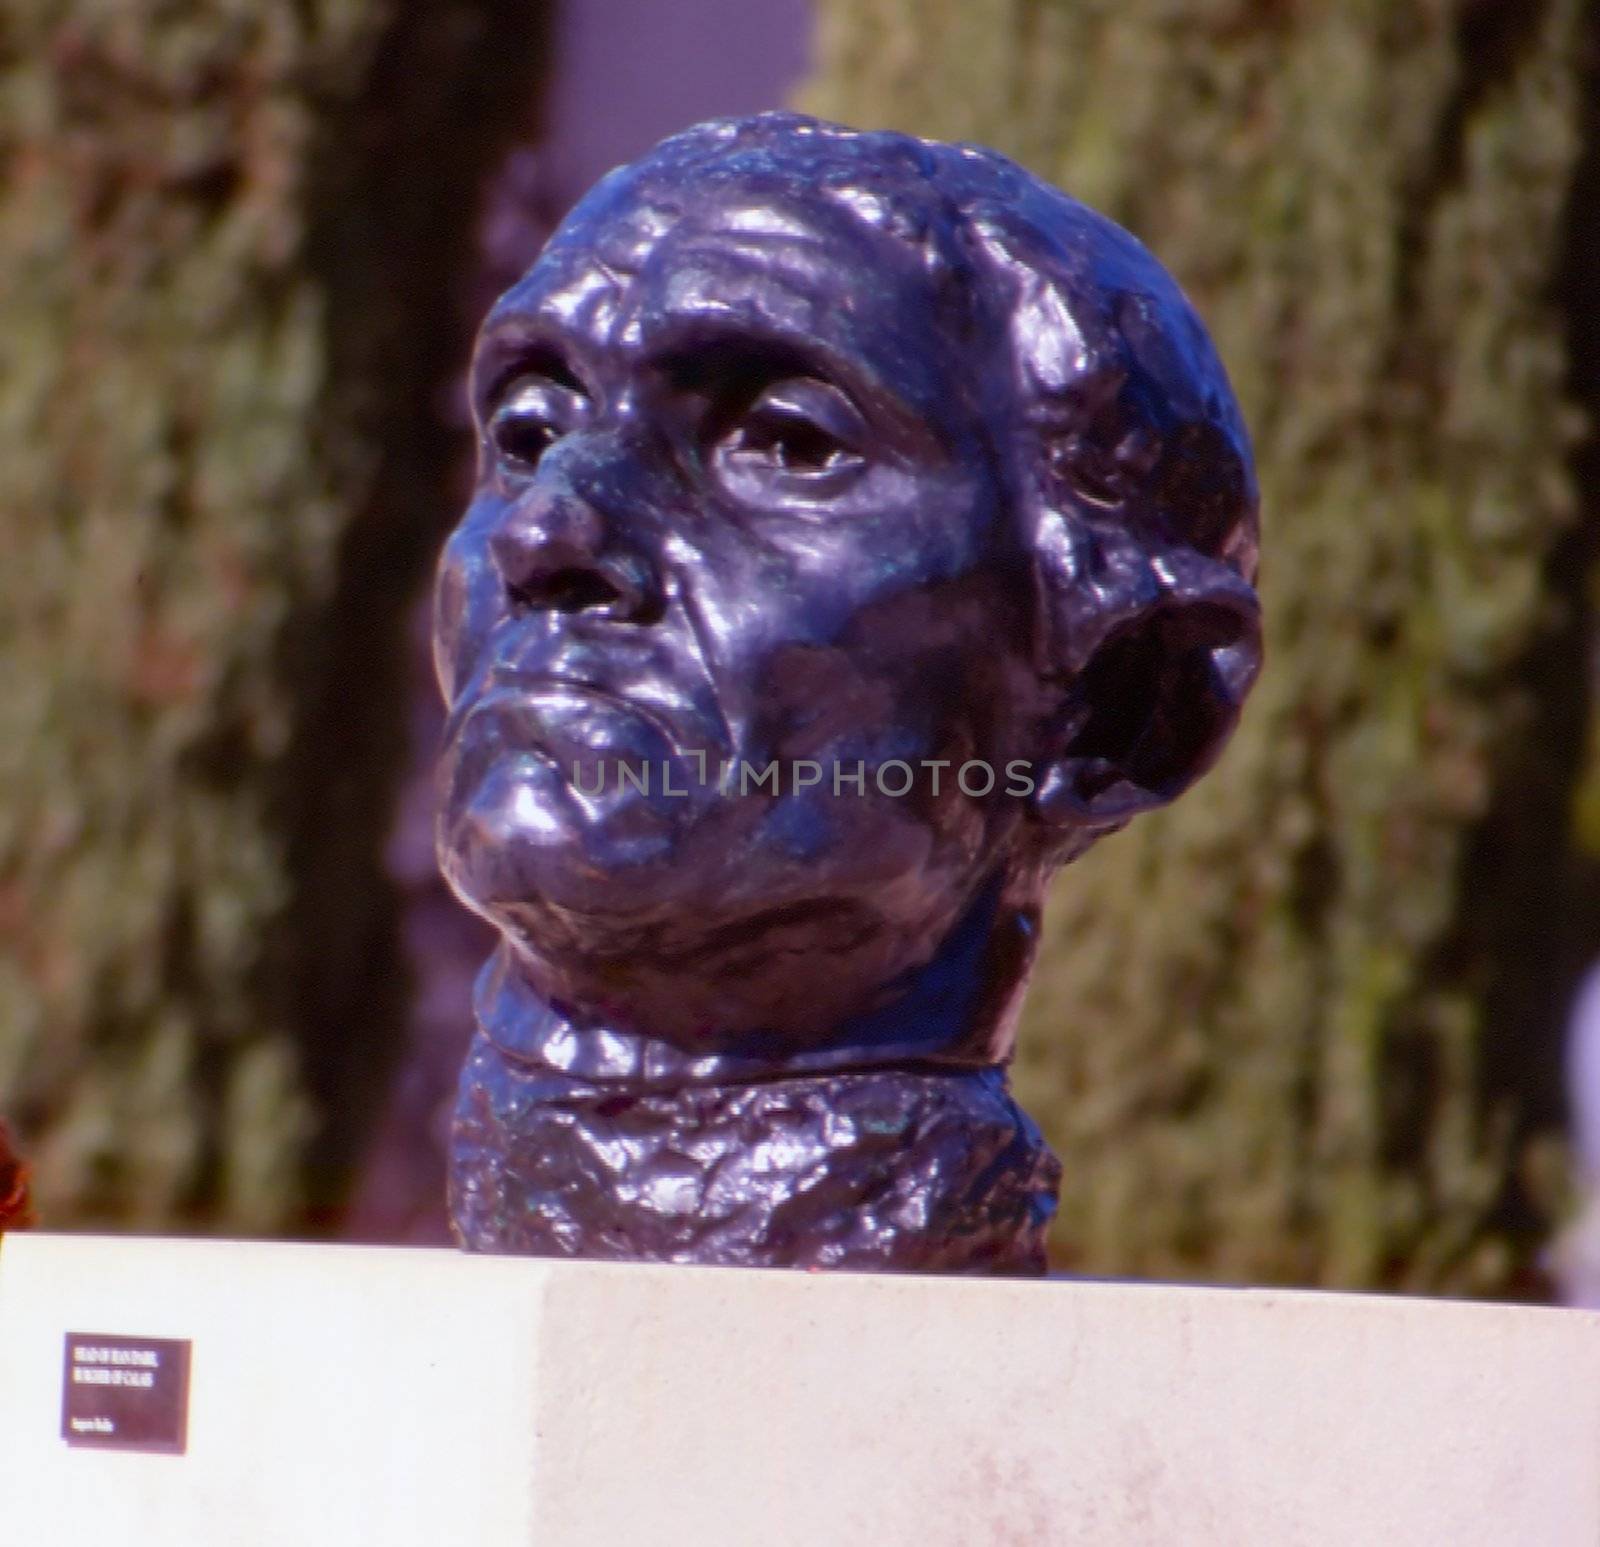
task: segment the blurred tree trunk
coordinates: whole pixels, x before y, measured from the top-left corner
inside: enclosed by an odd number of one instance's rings
[[[229,0],[19,0],[0,11],[0,504],[8,548],[0,579],[0,791],[0,1104],[21,1130],[43,1222],[261,1230],[305,1227],[336,1205],[396,1052],[404,985],[380,849],[404,732],[402,623],[456,499],[447,484],[461,448],[441,409],[471,336],[459,295],[484,171],[529,115],[547,7],[518,0],[312,0],[286,7]]]
[[[1171,811],[1110,840],[1062,877],[1054,898],[1017,1079],[1067,1165],[1057,1249],[1061,1265],[1093,1272],[1522,1292],[1562,1189],[1557,1044],[1566,990],[1584,953],[1600,950],[1595,884],[1600,784],[1582,782],[1599,466],[1582,409],[1600,407],[1598,7],[1572,0],[1405,0],[1357,6],[1240,0],[822,0],[818,71],[802,105],[830,117],[994,144],[1130,227],[1176,272],[1211,325],[1253,425],[1263,480],[1269,665],[1236,743],[1215,775]],[[1573,457],[1588,469],[1588,509],[1574,495]]]

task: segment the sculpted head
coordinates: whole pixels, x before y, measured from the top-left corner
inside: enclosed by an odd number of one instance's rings
[[[693,128],[607,178],[580,204],[484,324],[472,372],[480,460],[476,493],[440,564],[436,655],[449,708],[439,848],[448,878],[465,901],[499,925],[532,988],[568,1012],[689,1046],[745,1037],[801,1046],[861,1025],[956,948],[1004,953],[1007,985],[1021,982],[1045,879],[1095,839],[1182,792],[1221,751],[1260,661],[1255,566],[1256,494],[1246,435],[1223,370],[1193,310],[1154,259],[1123,230],[991,152],[769,115]]]

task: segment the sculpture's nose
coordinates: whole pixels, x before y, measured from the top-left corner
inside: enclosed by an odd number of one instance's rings
[[[530,486],[488,538],[491,554],[514,608],[569,612],[595,610],[636,623],[652,623],[661,613],[661,588],[644,557],[609,542],[605,522],[595,507],[563,481],[546,483],[542,479]]]

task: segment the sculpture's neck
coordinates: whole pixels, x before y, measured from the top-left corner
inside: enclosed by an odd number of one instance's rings
[[[726,1083],[826,1071],[902,1065],[984,1067],[1009,1060],[1022,990],[1034,956],[1038,910],[1031,898],[1019,904],[1010,897],[1003,879],[997,877],[953,928],[931,960],[892,987],[879,1005],[836,1026],[828,1036],[800,1040],[767,1030],[708,1037],[696,1048],[594,1022],[579,1023],[543,997],[530,981],[515,948],[503,940],[479,976],[474,1008],[482,1030],[503,1053],[559,1086],[572,1081],[662,1088],[688,1084]]]
[[[598,1024],[578,1025],[535,992],[513,950],[503,943],[480,977],[476,1002],[481,1027],[463,1072],[451,1138],[450,1207],[457,1238],[471,1250],[781,1267],[1040,1273],[1061,1168],[1009,1094],[1005,1070],[1018,1000],[1032,959],[1037,913],[995,882],[961,918],[926,964],[906,976],[878,1006],[806,1041],[769,1034],[707,1038],[704,1050]]]

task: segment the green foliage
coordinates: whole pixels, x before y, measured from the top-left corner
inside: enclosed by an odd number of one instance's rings
[[[529,110],[541,8],[518,0],[309,0],[289,7],[222,0],[19,0],[0,11],[0,492],[9,556],[0,574],[0,790],[0,1106],[16,1123],[44,1224],[278,1230],[335,1200],[367,1104],[381,1095],[400,985],[379,860],[389,764],[402,729],[400,627],[451,503],[443,485],[457,448],[437,409],[471,331],[452,301],[470,249],[481,173]],[[307,1149],[318,1130],[343,1144]]]
[[[822,0],[819,71],[802,104],[830,118],[992,143],[1126,224],[1174,270],[1211,326],[1253,426],[1263,483],[1269,665],[1235,743],[1216,772],[1176,807],[1104,843],[1061,877],[1023,1033],[1017,1085],[1064,1158],[1067,1180],[1056,1243],[1062,1264],[1095,1272],[1486,1292],[1518,1287],[1547,1218],[1531,1188],[1550,1140],[1515,1085],[1494,1075],[1517,1054],[1496,1046],[1490,999],[1508,962],[1493,912],[1513,868],[1477,860],[1503,802],[1562,816],[1574,771],[1569,761],[1521,756],[1534,722],[1524,663],[1557,624],[1547,565],[1574,507],[1566,467],[1580,418],[1565,394],[1567,324],[1553,294],[1578,143],[1580,6],[1426,0],[1350,5],[1201,0]],[[1535,906],[1560,906],[1556,876]]]
[[[326,471],[305,455],[307,426],[326,379],[317,290],[301,269],[300,192],[310,125],[308,82],[318,69],[348,69],[359,55],[372,6],[269,7],[143,1],[129,5],[9,6],[4,21],[0,266],[8,276],[0,321],[0,493],[10,557],[0,574],[0,643],[9,682],[0,702],[0,901],[7,951],[0,963],[0,1093],[29,1136],[42,1216],[147,1225],[180,1217],[207,1184],[236,1228],[263,1228],[283,1217],[305,1115],[286,1035],[256,993],[262,942],[287,899],[282,847],[262,803],[291,726],[290,686],[273,657],[288,610],[327,585],[339,508]]]

